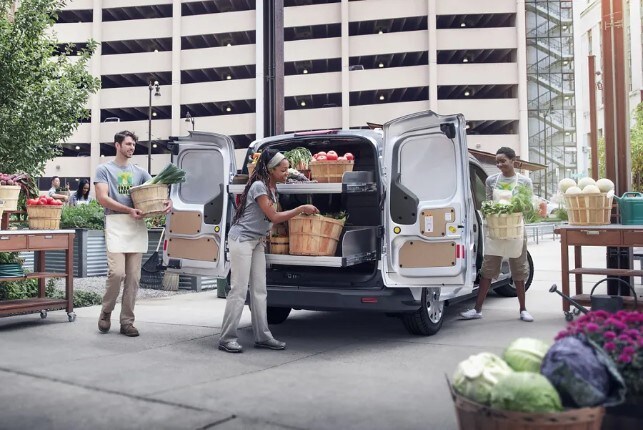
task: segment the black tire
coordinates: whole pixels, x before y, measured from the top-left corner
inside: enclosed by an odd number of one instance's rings
[[[267,319],[269,324],[280,324],[284,322],[288,317],[292,309],[288,307],[275,307],[267,306]]]
[[[444,318],[444,301],[439,301],[439,296],[437,297],[429,293],[429,289],[424,288],[421,295],[422,307],[415,312],[402,315],[401,319],[405,327],[410,334],[425,336],[431,336],[437,333],[442,326]]]
[[[496,288],[495,291],[498,295],[505,297],[517,297],[516,291],[513,283],[513,279],[511,277],[507,283],[501,286]],[[529,276],[525,284],[525,291],[528,291],[532,283],[534,275],[534,267],[533,260],[529,252],[527,254],[527,258],[529,266]]]

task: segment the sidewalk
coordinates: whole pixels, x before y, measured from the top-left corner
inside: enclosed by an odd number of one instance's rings
[[[454,408],[444,381],[459,361],[482,350],[500,353],[515,337],[530,336],[549,341],[565,326],[560,297],[546,291],[553,282],[560,283],[559,242],[547,241],[530,247],[537,268],[534,283],[527,296],[528,308],[537,320],[533,323],[519,322],[517,300],[490,296],[484,308],[484,320],[457,321],[457,312],[471,306],[471,301],[449,307],[443,329],[434,337],[409,336],[398,319],[378,314],[294,311],[285,323],[272,327],[275,337],[289,342],[287,351],[253,350],[249,310],[244,311],[240,341],[247,349],[243,354],[226,354],[215,349],[226,300],[218,299],[214,291],[143,300],[137,304],[136,315],[141,337],[129,338],[118,334],[118,322],[113,320],[111,333],[101,335],[96,328],[99,307],[76,309],[77,321],[69,324],[65,312],[51,312],[45,321],[35,314],[0,319],[0,429],[334,429],[456,429]],[[603,263],[605,255],[598,249],[585,257],[587,262]]]

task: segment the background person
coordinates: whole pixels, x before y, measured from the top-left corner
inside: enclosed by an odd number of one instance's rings
[[[80,179],[77,190],[71,194],[70,199],[70,205],[75,206],[79,205],[86,204],[94,200],[89,194],[90,192],[90,185],[89,181],[85,179]]]
[[[95,183],[97,200],[105,209],[105,236],[107,252],[108,274],[98,326],[100,332],[107,333],[111,325],[110,318],[120,292],[121,284],[124,284],[120,317],[120,333],[130,337],[138,336],[139,332],[133,325],[135,319],[134,312],[135,302],[140,280],[142,253],[147,252],[148,246],[147,228],[140,210],[134,208],[130,193],[131,187],[140,185],[151,178],[148,172],[130,162],[138,137],[130,131],[121,131],[114,136],[116,155],[114,160],[100,165],[97,169]],[[166,214],[172,209],[171,200],[166,200]]]
[[[59,189],[61,184],[59,176],[55,176],[52,178],[51,187],[47,194],[50,197],[66,202],[70,199],[67,195],[58,193],[58,189]]]
[[[282,223],[300,214],[314,214],[319,212],[314,205],[303,205],[291,210],[277,212],[277,201],[276,184],[286,182],[289,163],[282,153],[269,149],[262,153],[250,179],[243,192],[228,237],[228,242],[231,264],[231,290],[227,297],[221,335],[218,348],[229,353],[239,353],[244,350],[238,342],[237,330],[244,306],[248,290],[250,287],[251,316],[256,348],[266,348],[274,350],[282,350],[286,348],[286,343],[274,339],[268,326],[267,317],[266,261],[265,254],[266,235],[270,232],[273,223]]]
[[[495,239],[485,238],[484,256],[480,274],[480,280],[475,307],[459,314],[464,319],[477,319],[482,318],[481,308],[491,285],[491,281],[499,276],[503,257],[503,250],[512,247],[520,249],[518,258],[509,258],[509,264],[512,277],[519,303],[520,311],[520,320],[532,323],[533,318],[526,309],[525,302],[525,283],[529,276],[529,266],[527,258],[527,238],[524,234],[522,239]],[[525,186],[533,192],[532,182],[530,178],[515,172],[514,165],[516,155],[513,149],[506,147],[501,147],[496,154],[496,164],[500,172],[488,177],[486,181],[486,200],[500,201],[499,191],[511,190],[514,194],[518,185]]]

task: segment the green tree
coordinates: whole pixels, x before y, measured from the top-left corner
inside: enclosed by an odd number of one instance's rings
[[[636,191],[643,192],[643,102],[638,104],[634,112],[634,116],[636,121],[630,133],[631,153],[632,173],[633,189]]]
[[[12,9],[15,0],[0,0],[0,171],[7,173],[25,172],[35,176],[41,175],[46,162],[61,152],[61,143],[70,137],[78,125],[78,121],[88,117],[86,106],[89,96],[100,88],[100,80],[88,73],[88,63],[96,47],[95,41],[89,41],[86,48],[74,55],[72,45],[60,53],[58,40],[52,30],[57,11],[65,5],[65,0],[22,0],[14,15]]]

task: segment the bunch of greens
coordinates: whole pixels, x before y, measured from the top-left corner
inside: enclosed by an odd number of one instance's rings
[[[144,185],[155,184],[173,184],[185,182],[185,178],[186,172],[173,164],[170,163],[160,172],[153,178],[145,182]]]
[[[481,210],[484,216],[493,215],[497,215],[528,212],[528,211],[533,210],[532,199],[532,193],[530,188],[523,185],[520,185],[515,188],[514,193],[509,203],[505,202],[499,202],[487,201],[483,202]]]
[[[308,164],[312,159],[312,155],[310,151],[306,148],[302,147],[298,147],[284,153],[285,158],[290,162],[290,166],[298,170],[304,170],[308,169]]]
[[[92,201],[86,204],[75,206],[64,206],[62,210],[60,227],[64,229],[81,229],[100,230],[104,229],[104,209],[99,205],[97,201]]]

